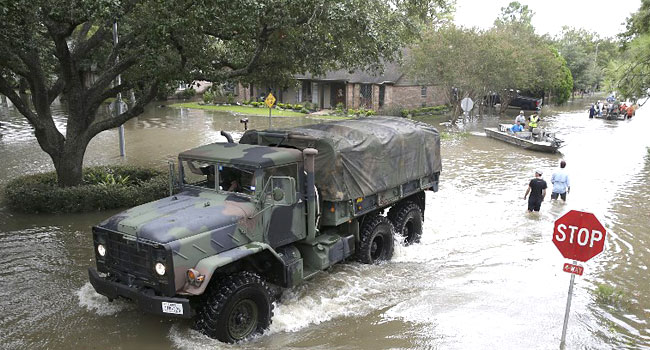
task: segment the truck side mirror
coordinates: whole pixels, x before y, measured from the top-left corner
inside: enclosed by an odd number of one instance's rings
[[[295,180],[293,177],[283,176],[273,176],[269,178],[270,186],[267,190],[269,194],[274,205],[282,205],[287,206],[292,205],[296,203],[296,189]]]

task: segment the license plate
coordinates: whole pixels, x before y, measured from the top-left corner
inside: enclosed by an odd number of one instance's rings
[[[183,313],[183,305],[179,303],[162,302],[162,309],[163,313],[177,314],[182,315]]]

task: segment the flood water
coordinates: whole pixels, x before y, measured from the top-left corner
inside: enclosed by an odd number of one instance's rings
[[[484,136],[483,127],[511,120],[511,116],[481,118],[465,126],[468,133],[442,140],[443,169],[439,193],[428,193],[422,244],[397,248],[393,260],[381,265],[341,264],[285,294],[276,308],[272,327],[266,334],[244,344],[224,345],[191,330],[191,322],[145,315],[127,301],[111,302],[94,292],[87,280],[87,268],[95,265],[90,227],[118,211],[59,215],[19,215],[0,208],[0,349],[462,349],[555,349],[559,346],[570,275],[562,271],[564,260],[551,241],[554,221],[571,209],[593,212],[608,230],[605,252],[584,264],[585,275],[577,276],[567,335],[567,349],[650,349],[650,281],[647,274],[650,263],[650,165],[649,110],[642,107],[631,121],[588,120],[585,98],[544,117],[543,125],[557,130],[566,143],[561,154],[532,153]],[[163,167],[182,150],[221,139],[220,129],[241,133],[239,118],[228,114],[151,107],[141,116],[126,123],[127,159],[120,159],[116,129],[99,134],[88,147],[85,165],[124,163]],[[19,175],[53,169],[47,155],[40,150],[27,123],[12,107],[0,106],[0,185]],[[567,203],[543,202],[540,214],[528,214],[523,196],[534,169],[542,169],[547,182],[560,159],[566,159],[572,184]],[[596,291],[600,284],[620,295],[615,302],[601,302]],[[307,118],[275,118],[274,126],[289,126],[316,122]],[[267,118],[250,116],[250,128],[267,128]],[[437,126],[444,118],[421,119]],[[65,122],[59,109],[59,126]]]

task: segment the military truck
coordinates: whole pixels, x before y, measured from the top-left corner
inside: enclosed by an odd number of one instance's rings
[[[236,342],[262,332],[269,327],[273,313],[273,303],[283,289],[295,286],[337,263],[353,259],[368,264],[390,259],[393,253],[395,235],[409,244],[420,241],[425,207],[424,190],[437,191],[441,166],[439,133],[428,125],[400,118],[374,117],[325,123],[286,129],[245,132],[237,144],[228,135],[228,142],[209,144],[180,153],[175,195],[129,209],[106,220],[92,229],[97,269],[89,268],[90,281],[96,291],[112,300],[119,297],[130,299],[146,312],[195,319],[194,327],[208,336],[227,342]]]

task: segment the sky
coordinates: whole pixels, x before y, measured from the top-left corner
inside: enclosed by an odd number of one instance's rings
[[[613,1],[593,0],[519,0],[520,3],[526,5],[535,12],[532,22],[538,34],[547,34],[555,35],[560,33],[562,26],[570,26],[598,33],[601,38],[612,37],[625,30],[624,21],[632,13],[637,11],[641,4],[641,0],[617,0]],[[484,29],[489,28],[499,14],[501,7],[506,7],[512,0],[457,0],[455,19],[455,24],[467,27],[475,26]]]

